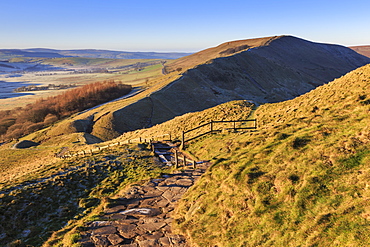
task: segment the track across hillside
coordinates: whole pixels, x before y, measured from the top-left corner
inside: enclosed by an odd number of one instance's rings
[[[171,229],[171,225],[172,219],[171,214],[177,202],[182,196],[206,170],[209,166],[209,162],[198,162],[195,169],[189,158],[185,166],[171,174],[155,179],[151,179],[142,185],[132,186],[117,199],[113,199],[112,207],[107,208],[99,221],[95,221],[87,223],[87,230],[81,234],[83,238],[80,243],[84,246],[175,246],[182,247],[189,246],[184,236],[173,233]],[[155,154],[159,155],[161,161],[164,165],[168,165],[170,160],[174,160],[173,144],[156,143],[153,145]]]

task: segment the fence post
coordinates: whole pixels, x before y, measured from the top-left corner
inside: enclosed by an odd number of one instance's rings
[[[236,122],[234,120],[233,124],[233,128],[235,133],[236,127]]]
[[[196,169],[196,161],[194,159],[193,164],[193,169]]]
[[[185,150],[185,134],[183,130],[182,132],[182,136],[181,149],[184,150]]]
[[[178,152],[179,151],[175,150],[175,169],[177,169],[179,164],[178,156]]]
[[[142,141],[141,137],[139,137],[139,143],[143,142]]]
[[[185,159],[183,159],[184,165],[185,168],[186,166],[186,156],[182,157]]]
[[[213,130],[213,120],[211,120],[210,125],[210,131],[212,134]]]

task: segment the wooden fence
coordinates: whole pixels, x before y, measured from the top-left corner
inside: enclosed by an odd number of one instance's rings
[[[220,132],[226,129],[232,130],[249,129],[257,129],[257,120],[255,119],[250,119],[248,120],[225,120],[213,121],[213,120],[209,122],[189,130],[185,131],[182,132],[181,147],[184,151],[185,147],[185,143],[192,140],[208,134],[211,134],[216,132]],[[201,133],[191,137],[186,138],[186,134],[196,131],[196,130],[207,127],[205,131],[201,131]],[[248,122],[253,122],[253,126],[246,126],[244,125]],[[225,128],[225,124],[229,124],[230,122],[230,125],[226,127]],[[222,128],[220,128],[220,124],[222,124]],[[239,125],[236,124],[239,123]]]
[[[84,150],[73,152],[66,152],[68,153],[62,155],[58,155],[56,154],[57,157],[64,158],[69,158],[77,156],[82,156],[91,155],[95,153],[99,153],[101,150],[116,146],[125,145],[123,144],[139,143],[143,143],[162,140],[167,140],[171,141],[171,134],[162,134],[164,135],[153,136],[149,138],[141,138],[141,137],[133,139],[126,140],[114,143],[109,144],[104,146],[100,146]],[[167,137],[166,139],[164,138]]]
[[[182,131],[181,145],[181,149],[185,150],[185,143],[194,139],[198,138],[207,134],[211,134],[216,132],[220,132],[226,129],[236,130],[245,129],[257,129],[257,119],[251,119],[249,120],[229,120],[211,121],[207,123],[186,131]],[[91,155],[95,153],[98,153],[102,150],[110,147],[134,143],[145,143],[154,141],[167,140],[172,141],[172,137],[171,134],[162,134],[164,135],[153,136],[149,138],[143,138],[141,137],[109,144],[104,146],[92,147],[91,149],[83,150],[75,152],[67,152],[66,150],[62,151],[55,156],[62,158],[69,158],[77,156],[82,156]],[[207,129],[204,131],[199,131],[202,132],[191,137],[186,137],[186,135],[197,130],[200,130],[202,127]],[[252,122],[254,126],[246,126],[246,122]],[[224,126],[229,124],[229,126]]]

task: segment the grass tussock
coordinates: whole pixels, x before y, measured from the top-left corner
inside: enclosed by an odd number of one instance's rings
[[[175,228],[180,232],[186,235],[199,246],[365,246],[370,244],[370,239],[367,233],[370,229],[369,185],[370,171],[370,150],[369,105],[365,103],[370,97],[370,65],[367,65],[293,100],[280,103],[261,105],[254,114],[259,122],[260,130],[254,133],[233,133],[213,135],[193,142],[188,150],[200,158],[214,160],[214,164],[193,188],[184,197],[176,211]]]

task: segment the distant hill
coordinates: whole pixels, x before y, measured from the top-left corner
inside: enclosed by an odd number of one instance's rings
[[[358,53],[368,57],[370,57],[370,45],[368,46],[353,46],[348,48],[350,48],[357,52]]]
[[[190,53],[175,53],[177,52],[169,53],[147,52],[130,52],[122,51],[100,50],[89,49],[73,50],[60,50],[40,48],[35,48],[31,49],[0,49],[0,60],[8,59],[16,57],[43,57],[47,58],[70,57],[79,57],[100,58],[123,59],[175,59],[192,54]]]
[[[92,134],[104,140],[112,139],[125,132],[147,127],[164,122],[185,113],[202,110],[233,100],[251,100],[258,104],[276,102],[292,99],[370,62],[370,59],[342,46],[316,43],[289,36],[279,36],[266,38],[231,42],[173,61],[166,65],[168,74],[154,80],[148,81],[148,85],[154,85],[146,91],[128,100],[119,101],[100,109],[96,109],[77,116],[75,119],[87,119],[91,126]],[[50,134],[59,135],[65,124],[61,122]],[[65,125],[70,127],[72,119]],[[176,66],[181,66],[181,72]]]
[[[48,51],[39,51],[35,52],[31,51],[16,49],[0,49],[0,60],[5,60],[17,57],[28,57],[47,58],[54,58],[65,57],[65,56],[60,54],[55,51],[50,50]]]

